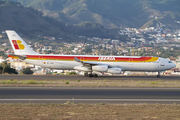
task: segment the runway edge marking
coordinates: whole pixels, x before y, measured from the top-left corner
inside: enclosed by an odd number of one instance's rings
[[[0,99],[0,101],[128,101],[126,102],[131,101],[153,101],[151,102],[155,101],[168,102],[169,101],[180,102],[180,99]]]

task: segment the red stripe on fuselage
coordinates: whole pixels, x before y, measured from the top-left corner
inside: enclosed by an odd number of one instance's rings
[[[149,60],[153,57],[145,57],[133,58],[129,57],[121,58],[117,57],[116,60],[117,61],[144,61]]]
[[[81,56],[52,56],[36,55],[27,55],[27,59],[39,59],[43,60],[41,59],[46,60],[62,60],[66,61],[65,60],[69,61],[73,60],[72,61],[76,60],[73,58],[76,57],[81,60],[90,61],[100,61],[99,58],[102,57],[107,57],[105,56],[97,56],[93,57]],[[153,57],[134,57],[136,58],[130,57],[115,57],[114,56],[115,60],[108,60],[111,61],[144,61],[149,60]],[[114,57],[112,56],[107,56],[110,57]],[[101,61],[103,61],[102,59]]]

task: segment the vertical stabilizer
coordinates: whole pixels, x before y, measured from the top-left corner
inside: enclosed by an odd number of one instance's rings
[[[31,49],[26,43],[15,31],[11,30],[6,30],[6,32],[8,36],[10,42],[15,54],[18,55],[23,55],[34,54],[38,54],[38,53]]]

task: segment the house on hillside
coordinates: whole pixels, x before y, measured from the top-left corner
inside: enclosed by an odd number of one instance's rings
[[[4,60],[5,61],[3,56],[0,56],[0,62],[1,64]]]

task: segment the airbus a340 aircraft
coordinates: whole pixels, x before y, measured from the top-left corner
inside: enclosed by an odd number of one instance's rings
[[[160,77],[160,71],[164,71],[176,67],[176,65],[169,60],[164,58],[156,57],[151,57],[131,56],[105,56],[85,55],[58,55],[40,54],[31,49],[19,35],[14,31],[10,30],[6,30],[9,40],[14,51],[14,54],[9,54],[8,57],[11,57],[17,59],[21,59],[21,60],[26,62],[27,63],[36,65],[41,66],[47,68],[65,70],[74,70],[85,71],[85,76],[94,77],[92,76],[97,77],[97,74],[93,72],[106,72],[114,74],[119,74],[123,71],[141,71],[154,72],[158,72],[157,78],[158,77]]]

